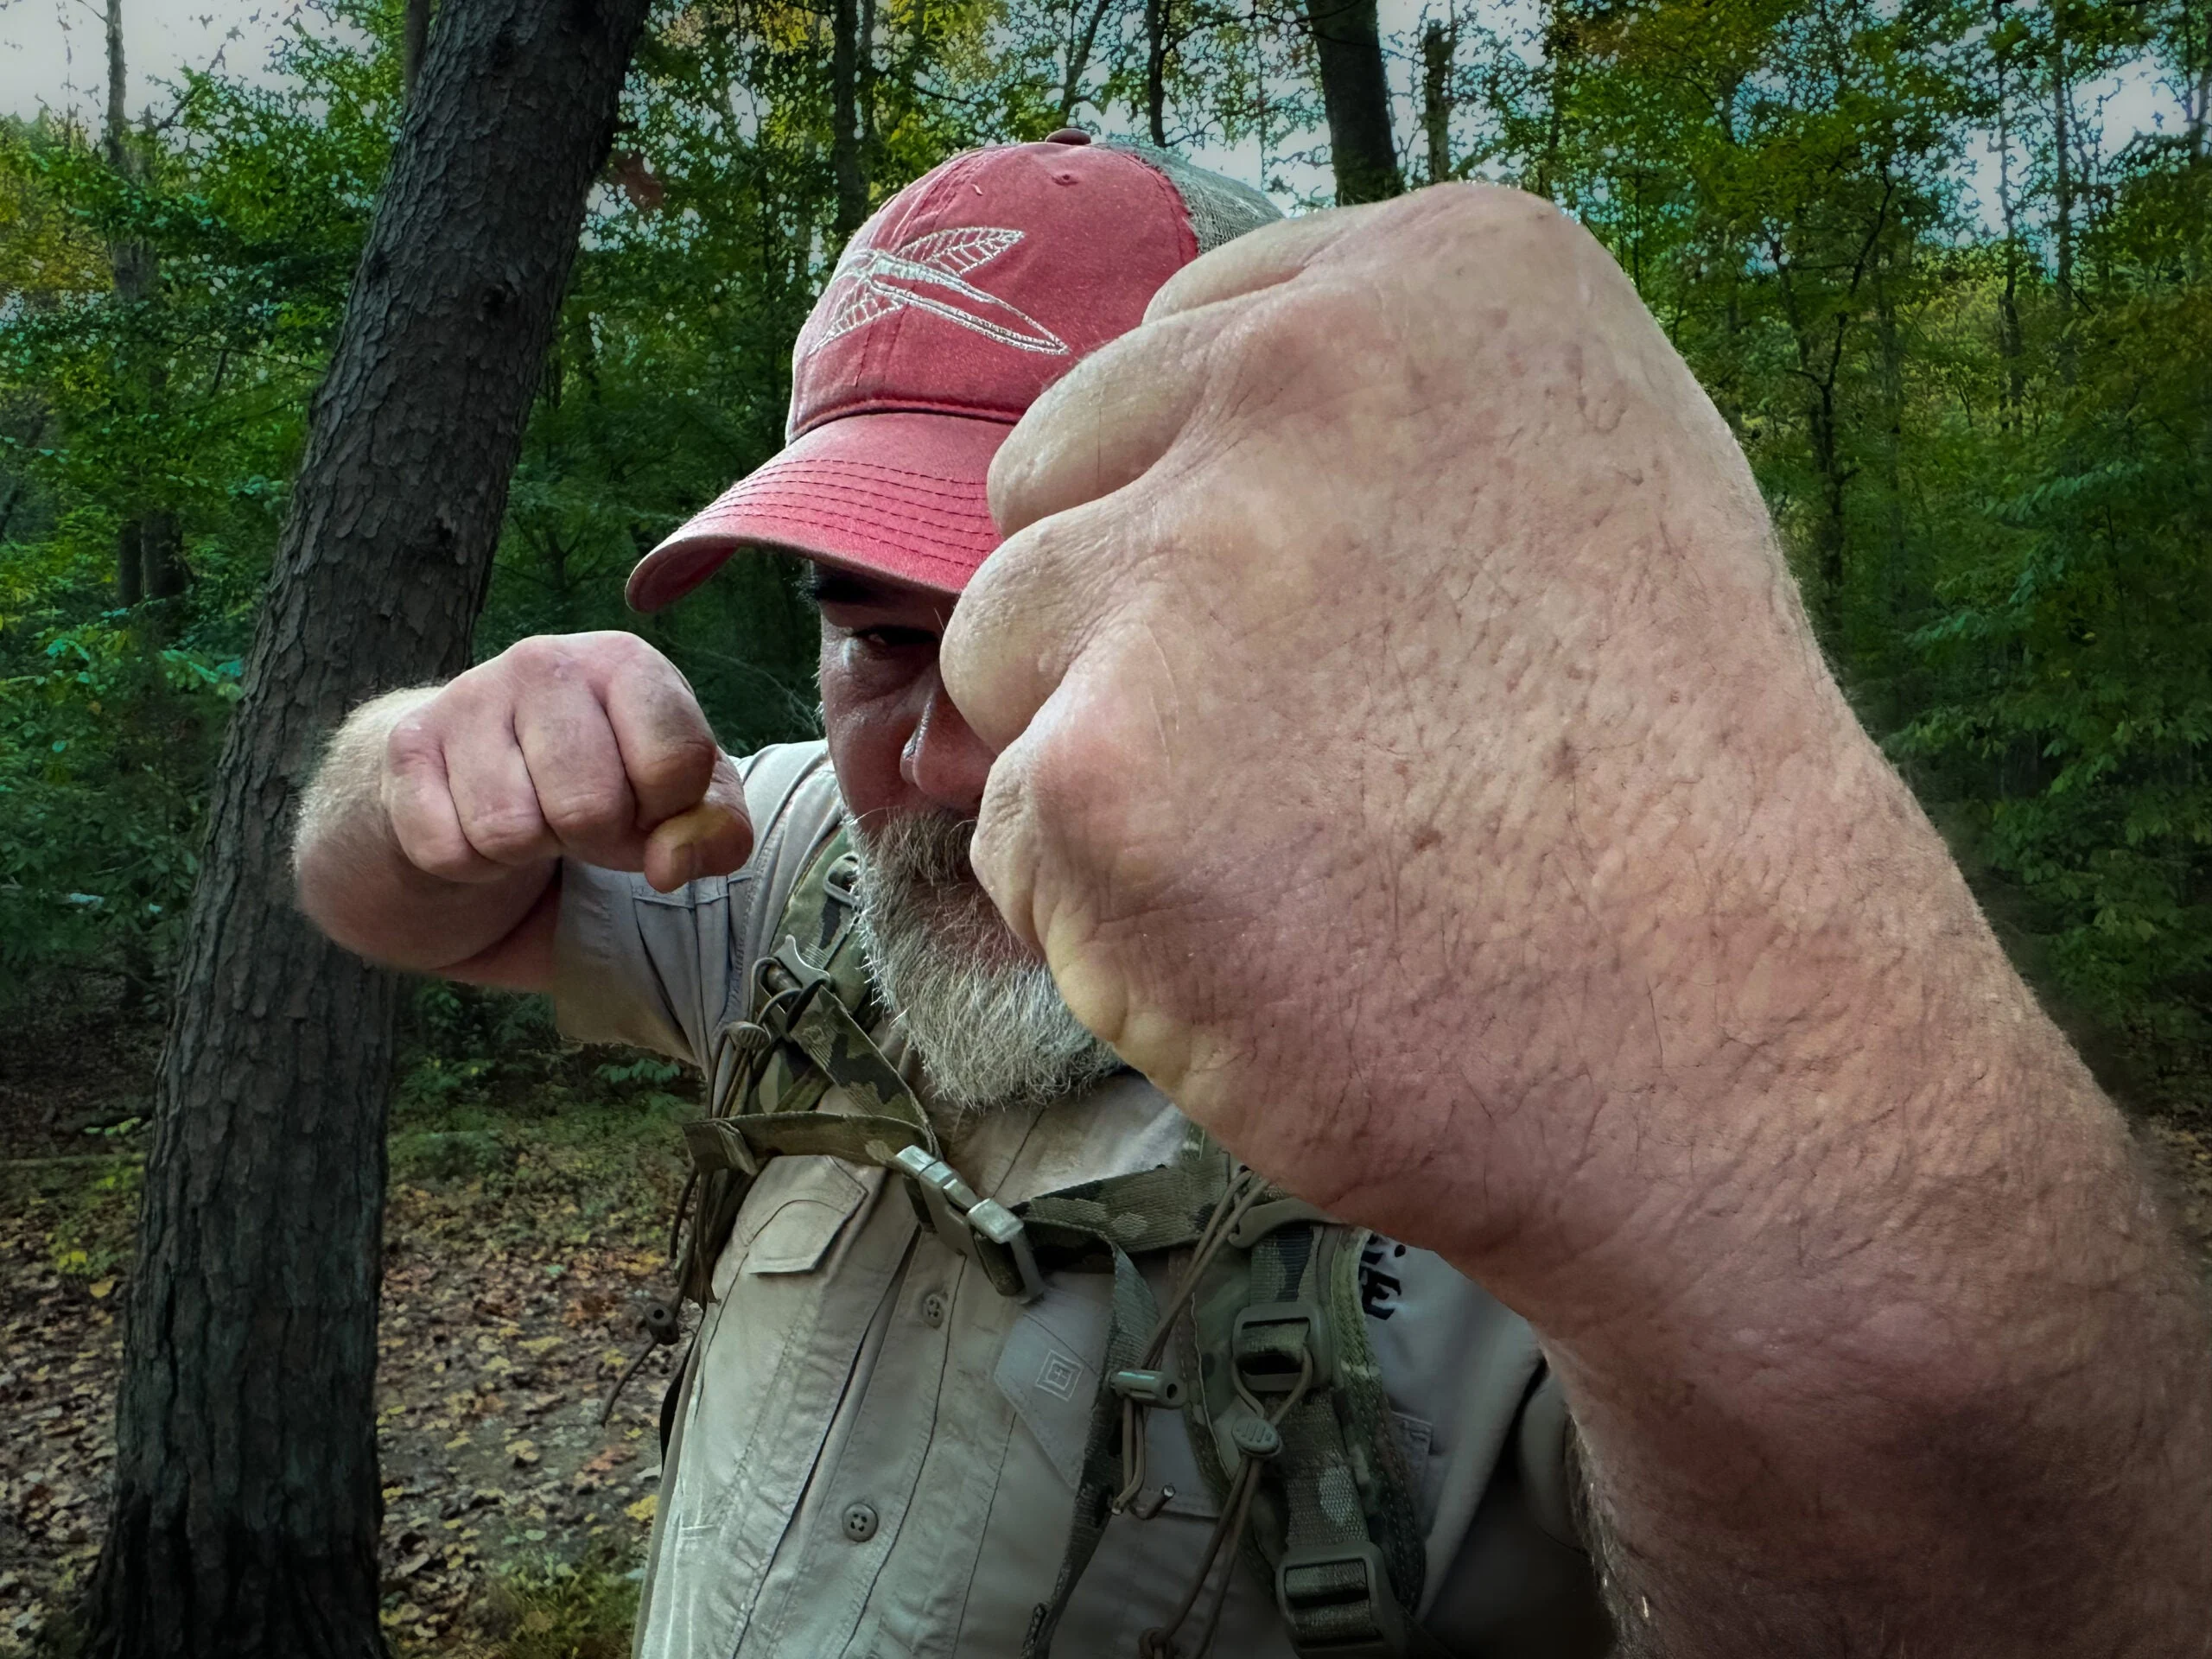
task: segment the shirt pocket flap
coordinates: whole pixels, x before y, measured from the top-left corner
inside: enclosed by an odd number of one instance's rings
[[[747,1206],[760,1216],[756,1224],[749,1216],[741,1220],[736,1241],[743,1251],[741,1272],[750,1276],[814,1272],[871,1188],[836,1160],[811,1156],[774,1159],[762,1175]],[[760,1192],[772,1174],[785,1177],[772,1192]]]

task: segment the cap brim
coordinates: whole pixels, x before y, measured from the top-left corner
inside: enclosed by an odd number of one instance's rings
[[[957,594],[1000,540],[988,508],[985,483],[991,459],[1013,428],[999,421],[932,413],[900,412],[851,416],[828,423],[792,442],[653,549],[633,569],[626,589],[629,605],[642,613],[658,610],[696,588],[735,553],[750,549],[779,550]]]

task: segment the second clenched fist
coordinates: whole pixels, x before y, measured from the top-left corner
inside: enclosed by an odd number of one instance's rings
[[[454,680],[393,724],[385,745],[379,791],[394,835],[407,860],[424,873],[457,882],[494,881],[517,868],[563,856],[606,868],[640,872],[660,890],[740,867],[753,839],[736,768],[721,750],[687,681],[663,655],[631,633],[609,632],[528,639]]]

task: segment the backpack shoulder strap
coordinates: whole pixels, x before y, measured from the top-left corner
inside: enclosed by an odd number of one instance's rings
[[[1247,1558],[1270,1585],[1296,1652],[1374,1659],[1419,1651],[1422,1644],[1408,1618],[1421,1598],[1427,1562],[1409,1470],[1365,1324],[1357,1278],[1361,1255],[1371,1236],[1293,1202],[1260,1207],[1205,1268],[1180,1333],[1185,1372],[1198,1380],[1191,1399],[1192,1446],[1210,1484],[1224,1495],[1255,1448],[1264,1468],[1251,1497]],[[1273,1420],[1273,1435],[1255,1429],[1255,1405]]]

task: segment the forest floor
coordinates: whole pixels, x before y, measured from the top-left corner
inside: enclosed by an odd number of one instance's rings
[[[657,1350],[626,1388],[609,1426],[598,1421],[610,1387],[641,1347],[638,1311],[665,1286],[662,1246],[681,1176],[677,1124],[696,1107],[655,1089],[527,1110],[474,1100],[465,1076],[449,1096],[396,1109],[380,1327],[377,1414],[383,1495],[384,1620],[395,1655],[466,1656],[466,1659],[617,1659],[626,1653],[638,1561],[653,1510],[659,1462],[654,1424],[674,1350]],[[113,1453],[112,1414],[138,1178],[138,1116],[160,1033],[72,1051],[60,1033],[0,1048],[0,1659],[64,1650],[65,1616],[99,1553]]]
[[[675,1125],[696,1108],[677,1096],[636,1085],[639,1067],[569,1057],[521,1101],[511,1086],[490,1102],[476,1063],[453,1069],[418,1061],[394,1118],[377,1417],[385,1494],[383,1616],[397,1659],[617,1659],[626,1654],[639,1555],[654,1508],[658,1459],[653,1424],[673,1350],[655,1351],[604,1429],[598,1420],[611,1383],[640,1346],[636,1315],[663,1283],[662,1239],[680,1178]],[[117,1045],[108,1023],[95,1046],[57,1032],[0,1045],[0,1659],[57,1651],[53,1637],[99,1549],[137,1175],[137,1128],[159,1031]],[[2175,1208],[2212,1281],[2212,1122],[2141,1124],[2144,1146],[2171,1174]]]

